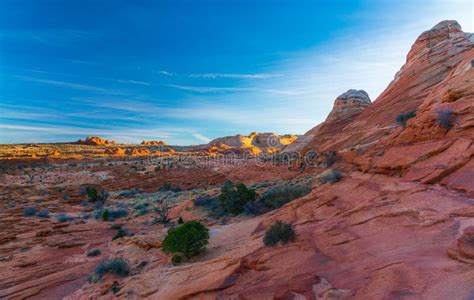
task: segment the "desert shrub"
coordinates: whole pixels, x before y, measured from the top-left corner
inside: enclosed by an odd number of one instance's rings
[[[107,191],[103,190],[99,192],[96,187],[92,186],[88,186],[87,188],[86,186],[85,192],[89,201],[92,202],[105,202],[107,199],[109,195],[109,194]]]
[[[177,223],[180,224],[184,224],[184,221],[182,217],[180,216],[178,219]]]
[[[102,214],[102,220],[105,221],[109,221],[109,213],[108,209],[105,209]]]
[[[341,172],[339,171],[330,169],[320,174],[319,177],[320,182],[324,184],[327,183],[333,183],[337,182],[341,180],[343,176]]]
[[[250,202],[247,202],[244,207],[244,212],[249,215],[259,215],[268,212],[269,210],[262,201],[258,200]]]
[[[173,255],[171,260],[174,265],[178,265],[178,264],[182,263],[183,259],[181,255],[177,254],[175,254]]]
[[[163,251],[167,253],[180,254],[187,258],[195,256],[203,252],[207,246],[209,237],[208,229],[198,221],[190,221],[177,227],[169,229],[168,233],[163,242]]]
[[[136,210],[136,212],[138,216],[142,216],[148,214],[149,212],[149,210],[145,207],[143,208],[139,208],[141,209]]]
[[[94,213],[95,219],[101,219],[105,221],[114,221],[115,219],[122,218],[128,216],[128,211],[125,209],[119,209],[113,210],[115,209],[104,208],[106,209],[97,209]]]
[[[235,184],[230,181],[226,181],[221,189],[221,193],[219,196],[219,202],[223,210],[227,213],[236,215],[242,213],[246,204],[246,203],[254,201],[256,197],[255,191],[246,187],[243,183]]]
[[[136,196],[138,194],[142,192],[140,189],[137,189],[135,188],[133,189],[121,191],[118,195],[118,197],[125,198],[132,198]]]
[[[183,190],[179,187],[175,186],[173,186],[169,183],[166,183],[160,187],[159,190],[161,192],[169,191],[176,192],[180,192]]]
[[[138,210],[148,207],[150,204],[146,202],[138,202],[133,205],[134,209]]]
[[[28,217],[34,216],[35,215],[37,211],[36,208],[32,207],[27,207],[23,209],[23,216]]]
[[[96,267],[90,281],[95,282],[101,279],[104,275],[108,273],[123,277],[129,276],[131,272],[128,262],[122,258],[112,258],[114,259],[105,260],[99,263]]]
[[[448,130],[453,127],[454,116],[453,111],[449,109],[439,109],[441,110],[437,110],[437,123],[443,128]]]
[[[323,162],[326,167],[330,167],[335,163],[337,158],[337,154],[336,151],[331,151],[326,153],[325,153]]]
[[[93,257],[97,256],[101,254],[101,250],[97,248],[93,249],[92,249],[88,251],[86,255],[88,256],[86,257]]]
[[[129,236],[133,236],[133,233],[128,230],[128,229],[124,227],[120,227],[117,231],[116,233],[112,238],[112,240],[120,239],[120,238]]]
[[[155,206],[154,210],[158,213],[159,217],[157,220],[160,223],[167,224],[170,220],[168,214],[169,216],[169,212],[170,206],[168,205],[168,201],[165,199],[158,203],[157,206]]]
[[[311,190],[310,186],[298,185],[281,185],[283,186],[278,186],[270,189],[265,192],[262,196],[260,200],[270,209],[276,209],[293,200],[308,194]]]
[[[416,109],[401,114],[396,117],[396,122],[405,127],[408,120],[416,116]]]
[[[281,221],[278,221],[272,225],[266,232],[263,241],[266,246],[275,246],[279,243],[286,244],[291,241],[293,241],[295,236],[295,232],[291,224],[288,224]]]
[[[42,218],[48,218],[50,217],[50,213],[49,210],[45,209],[44,209],[40,211],[36,214],[37,217]]]
[[[207,195],[203,195],[196,198],[193,202],[194,206],[202,206],[206,208],[213,208],[219,205],[218,198]]]
[[[62,223],[64,222],[68,222],[74,220],[74,217],[66,215],[67,214],[60,214],[56,216],[56,220]]]

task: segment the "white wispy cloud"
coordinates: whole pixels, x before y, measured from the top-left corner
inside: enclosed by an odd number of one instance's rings
[[[190,74],[189,77],[194,78],[222,78],[243,79],[264,79],[278,77],[283,76],[280,74],[268,74],[264,73],[250,74],[246,74],[224,73],[198,73],[196,74]]]
[[[286,95],[297,95],[302,93],[298,91],[286,90],[271,89],[254,87],[213,87],[193,86],[183,85],[169,84],[165,84],[165,86],[181,90],[200,93],[218,93],[241,92],[260,92],[277,94]]]
[[[124,83],[128,83],[132,84],[143,85],[149,86],[152,85],[148,82],[132,80],[126,80],[118,79],[117,82]]]
[[[177,74],[163,70],[158,71],[159,74],[166,76],[174,76]]]
[[[67,88],[78,90],[98,93],[117,94],[122,94],[119,92],[99,87],[94,86],[75,83],[55,80],[44,79],[26,76],[13,76],[16,78],[21,80],[26,81],[41,83],[57,86]]]

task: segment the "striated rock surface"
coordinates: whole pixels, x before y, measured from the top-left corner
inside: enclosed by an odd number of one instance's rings
[[[347,124],[337,132],[325,131],[318,130],[310,142],[306,144],[302,151],[304,152],[317,149],[323,151],[348,149],[352,147],[365,147],[376,143],[397,127],[395,120],[398,115],[420,107],[427,97],[434,97],[436,92],[446,92],[449,84],[456,82],[461,85],[466,85],[459,76],[472,69],[473,43],[470,39],[470,34],[463,32],[457,21],[443,21],[419,36],[410,50],[405,64],[396,75],[394,79],[381,95],[361,113],[355,117]]]
[[[363,112],[371,103],[369,96],[364,90],[359,90],[351,89],[336,98],[332,110],[324,122],[313,128],[290,144],[285,147],[282,152],[286,153],[291,152],[300,152],[311,143],[313,147],[315,142],[322,144],[334,135],[338,133],[347,125],[352,122],[354,118]]]

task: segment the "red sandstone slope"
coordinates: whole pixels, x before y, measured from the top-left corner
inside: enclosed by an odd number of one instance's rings
[[[454,22],[443,22],[422,34],[413,47],[402,70],[379,99],[341,128],[323,134],[321,128],[328,127],[332,119],[313,130],[314,138],[304,149],[335,149],[344,159],[335,166],[345,170],[345,179],[332,185],[315,183],[310,194],[267,214],[232,224],[212,226],[210,244],[206,254],[178,267],[160,262],[144,272],[120,282],[122,289],[116,296],[127,297],[131,292],[134,296],[159,299],[471,299],[474,294],[474,220],[472,145],[474,127],[472,45]],[[272,248],[263,246],[262,239],[265,231],[275,220],[283,220],[294,225],[297,235],[296,242]],[[405,128],[394,123],[396,115],[414,108],[418,109],[417,116],[409,121]],[[86,286],[74,296],[98,295],[97,287]],[[438,116],[439,111],[451,111],[448,126],[441,125]],[[365,172],[354,171],[354,166]],[[357,147],[360,151],[350,150]]]
[[[317,135],[309,142],[305,146],[303,151],[314,150],[338,150],[377,142],[396,126],[395,118],[400,114],[419,107],[426,101],[429,96],[445,87],[455,84],[465,86],[470,85],[466,82],[462,83],[461,80],[469,80],[469,75],[462,75],[472,69],[473,49],[472,35],[463,32],[459,24],[455,21],[444,21],[420,35],[409,52],[406,63],[396,75],[394,79],[384,92],[363,112],[351,120],[351,122],[336,134],[330,133],[330,138],[323,133]],[[319,141],[326,140],[325,144]]]

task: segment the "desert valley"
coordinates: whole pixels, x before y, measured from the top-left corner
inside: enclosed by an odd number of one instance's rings
[[[325,121],[302,135],[263,133],[222,137],[202,145],[175,146],[161,140],[127,144],[92,136],[68,143],[2,144],[0,151],[0,299],[142,299],[474,299],[474,35],[463,31],[457,21],[443,21],[418,36],[400,70],[378,99],[371,99],[360,85],[334,96],[334,106]]]

